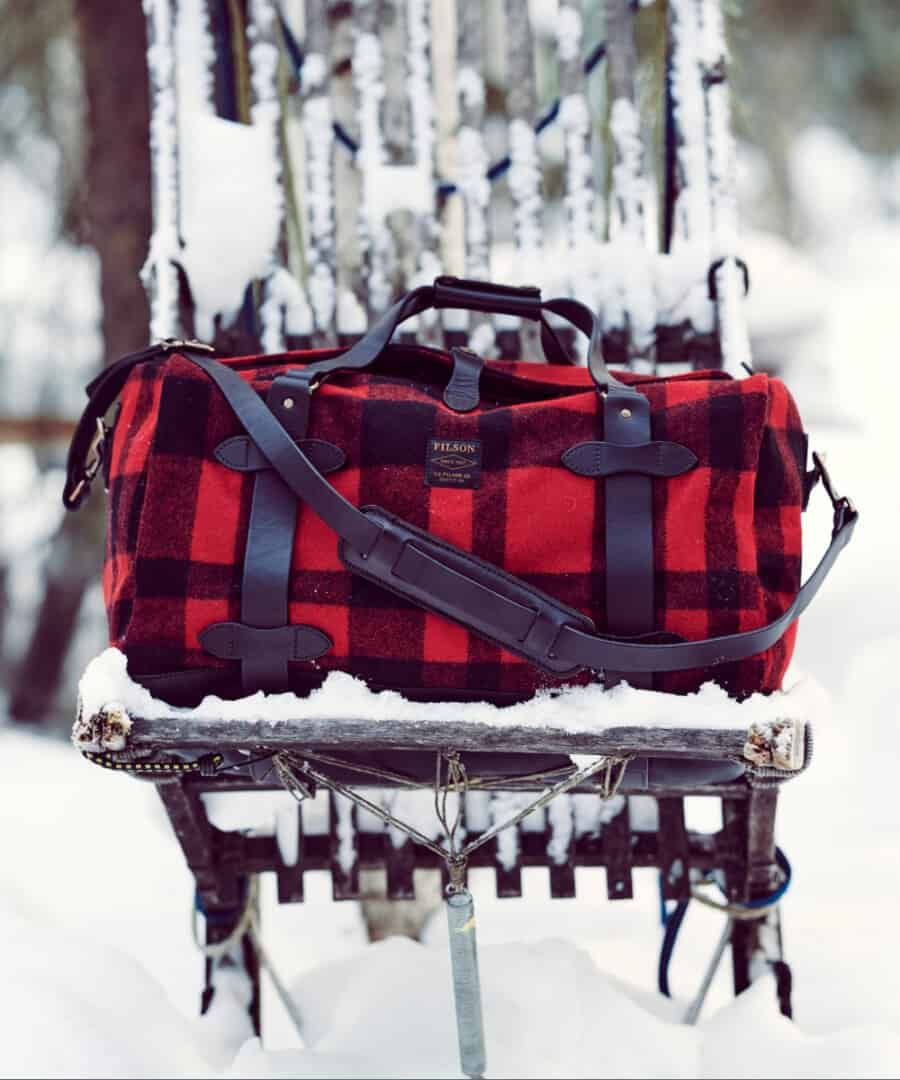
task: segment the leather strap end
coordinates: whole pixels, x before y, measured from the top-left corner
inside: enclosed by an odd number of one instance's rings
[[[697,456],[688,448],[672,442],[647,442],[636,445],[616,445],[608,442],[592,441],[573,446],[562,455],[562,463],[571,471],[579,475],[589,477],[605,477],[629,473],[661,478],[669,478],[681,475],[694,467],[698,460]]]
[[[247,436],[235,436],[225,440],[216,447],[214,454],[217,461],[231,469],[244,472],[255,472],[270,468],[270,464],[267,460]],[[319,472],[326,475],[343,467],[346,463],[346,455],[341,448],[324,440],[303,439],[297,445]]]
[[[257,628],[234,622],[223,622],[210,625],[200,632],[199,639],[204,650],[221,659],[246,659],[263,654],[280,654],[290,661],[307,661],[316,659],[333,648],[333,642],[325,633],[314,627],[306,625],[286,626],[270,628]]]

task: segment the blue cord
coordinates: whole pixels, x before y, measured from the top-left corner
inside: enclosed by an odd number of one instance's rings
[[[663,895],[663,876],[660,872],[659,880],[660,914],[664,931],[659,957],[657,979],[659,992],[667,997],[672,997],[669,982],[669,967],[680,930],[689,904],[689,900],[678,901],[670,911]],[[775,860],[783,875],[782,883],[770,894],[736,905],[749,910],[763,908],[779,901],[789,889],[792,878],[791,864],[782,850],[776,847]]]

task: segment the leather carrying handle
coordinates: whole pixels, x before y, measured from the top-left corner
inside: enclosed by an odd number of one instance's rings
[[[309,365],[302,370],[313,386],[335,372],[345,370],[362,370],[370,366],[383,352],[400,324],[430,308],[453,308],[513,315],[539,321],[542,331],[542,342],[549,362],[571,363],[546,320],[546,313],[553,313],[567,320],[590,340],[588,362],[592,376],[602,390],[616,382],[605,365],[602,354],[602,328],[596,315],[580,302],[564,298],[542,301],[538,288],[531,286],[518,288],[449,277],[438,277],[433,284],[416,288],[391,307],[360,340],[341,356]]]

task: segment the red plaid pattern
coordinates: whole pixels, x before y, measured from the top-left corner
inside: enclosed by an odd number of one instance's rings
[[[313,397],[309,437],[330,441],[346,452],[347,464],[328,479],[358,507],[373,503],[507,570],[593,618],[599,630],[605,629],[604,481],[575,475],[559,464],[563,452],[579,442],[602,438],[602,406],[586,369],[499,363],[485,372],[482,406],[468,415],[451,412],[440,399],[450,371],[445,355],[396,345],[371,372],[334,376]],[[201,648],[197,634],[211,623],[240,619],[240,588],[254,476],[218,464],[215,446],[242,431],[226,402],[204,374],[178,355],[136,368],[126,384],[112,448],[107,557],[104,578],[111,642],[125,652],[136,678],[184,670],[229,668]],[[694,640],[761,627],[785,611],[800,587],[802,483],[807,444],[794,403],[781,382],[761,374],[735,381],[719,372],[699,372],[667,378],[618,375],[648,395],[654,439],[676,442],[696,453],[698,466],[677,478],[653,480],[656,627]],[[556,682],[524,661],[439,616],[427,613],[349,573],[338,559],[336,535],[301,504],[292,562],[289,619],[319,627],[335,644],[320,661],[292,665],[292,685],[302,692],[336,668],[384,686],[433,696],[522,697]],[[760,656],[719,668],[655,675],[656,688],[685,694],[712,677],[736,696],[778,689],[793,648],[795,629]],[[478,489],[425,485],[426,447],[431,437],[482,441],[482,472]],[[276,373],[326,355],[320,352],[261,358],[227,361],[263,395]],[[234,665],[234,693],[241,685]]]

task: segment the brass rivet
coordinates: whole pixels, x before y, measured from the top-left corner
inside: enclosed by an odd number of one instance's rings
[[[620,412],[620,416],[624,419],[628,419],[631,418],[632,414],[631,410],[627,408],[623,408]]]
[[[288,397],[283,400],[283,407],[288,410],[292,409],[295,403],[293,398]]]

